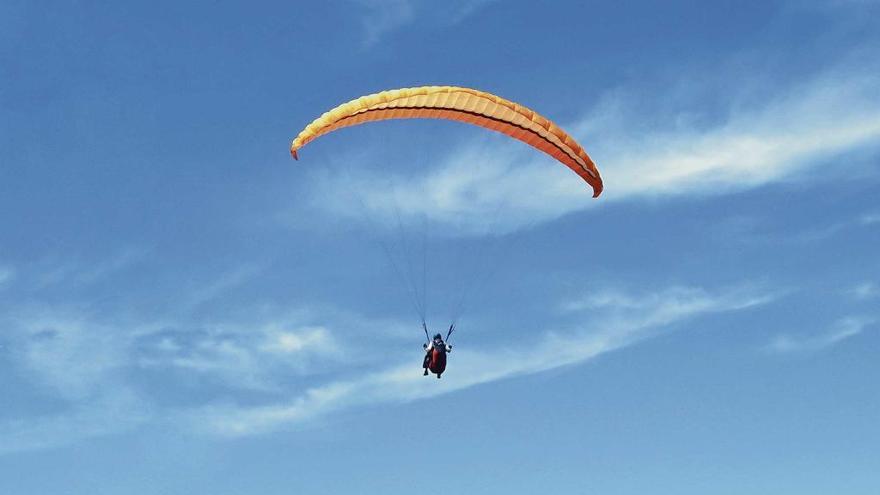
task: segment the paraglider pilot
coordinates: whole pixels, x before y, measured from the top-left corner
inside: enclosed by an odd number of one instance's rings
[[[422,345],[426,352],[423,362],[424,376],[428,376],[429,370],[440,378],[446,367],[446,354],[452,351],[452,346],[444,341],[440,333],[434,335],[433,339],[427,343]],[[450,334],[454,327],[450,326]],[[427,328],[424,325],[427,336]]]

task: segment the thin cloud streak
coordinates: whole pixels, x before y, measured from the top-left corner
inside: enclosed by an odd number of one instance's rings
[[[872,282],[863,282],[847,292],[858,300],[868,300],[880,297],[880,287],[876,284]]]
[[[189,292],[185,301],[182,302],[180,306],[186,310],[191,310],[203,304],[211,301],[230,290],[241,285],[258,274],[261,270],[260,267],[252,265],[243,265],[222,274],[209,284],[194,289]]]
[[[90,285],[107,279],[144,260],[148,254],[148,250],[140,248],[129,248],[113,255],[92,263],[65,260],[61,261],[50,259],[37,263],[27,270],[28,287],[33,290],[40,290],[57,286],[66,287],[77,287]]]
[[[774,353],[810,353],[824,350],[862,333],[874,323],[874,319],[854,318],[843,319],[837,322],[834,327],[827,331],[816,335],[808,336],[796,336],[787,334],[779,335],[765,347],[766,351]]]
[[[310,389],[286,403],[255,407],[242,407],[228,404],[211,406],[192,412],[190,420],[192,424],[211,433],[234,436],[255,434],[299,425],[335,412],[357,406],[406,402],[440,395],[494,381],[580,363],[649,338],[668,326],[701,315],[747,309],[770,302],[775,297],[768,294],[743,294],[737,291],[719,295],[711,295],[699,289],[673,288],[656,294],[649,294],[642,300],[613,301],[605,297],[606,319],[596,326],[599,330],[588,332],[580,330],[546,333],[543,340],[527,349],[511,348],[482,352],[470,351],[456,352],[445,380],[426,380],[412,363],[401,364],[368,375],[360,379],[338,381]]]
[[[357,4],[366,9],[362,24],[364,31],[364,46],[369,47],[376,44],[383,36],[392,31],[415,21],[414,1],[410,0],[387,0],[383,1],[371,0],[357,0]]]
[[[498,0],[449,0],[440,3],[423,0],[353,0],[355,4],[365,10],[361,23],[364,31],[364,47],[368,48],[377,44],[387,35],[406,26],[416,23],[420,20],[428,19],[434,21],[438,18],[446,20],[448,24],[453,25],[463,21],[485,6]],[[442,9],[438,11],[428,11],[428,9],[438,9]]]

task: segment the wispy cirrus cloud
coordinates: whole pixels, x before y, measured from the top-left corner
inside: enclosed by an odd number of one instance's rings
[[[189,373],[191,377],[212,382],[226,388],[239,388],[260,391],[280,391],[280,381],[292,375],[307,375],[318,369],[326,369],[341,360],[342,356],[337,340],[326,327],[303,325],[295,321],[277,320],[263,325],[243,326],[215,325],[203,330],[180,329],[176,330],[168,329],[143,336],[139,339],[134,358],[140,368],[166,371],[179,370]]]
[[[834,158],[853,151],[876,148],[880,138],[880,77],[877,71],[856,64],[835,67],[793,86],[781,87],[770,96],[734,95],[717,96],[726,107],[725,116],[713,124],[698,123],[665,107],[645,116],[646,108],[635,108],[629,100],[639,100],[625,91],[616,91],[580,120],[564,126],[589,149],[598,162],[607,187],[599,201],[591,199],[586,186],[562,166],[554,167],[550,160],[524,157],[519,146],[473,145],[449,155],[428,173],[412,177],[358,170],[346,179],[349,189],[357,191],[370,214],[389,223],[400,214],[442,222],[465,234],[484,234],[495,210],[505,209],[496,231],[509,231],[570,213],[611,203],[645,198],[720,195],[797,179],[826,185],[842,179],[845,172],[819,166]],[[314,191],[315,203],[337,215],[352,215],[350,200],[327,192],[341,189],[324,176]]]
[[[366,46],[374,45],[386,34],[415,20],[415,8],[413,0],[390,0],[386,1],[368,0],[358,0],[355,2],[365,9],[362,24],[364,31],[364,42]]]
[[[643,324],[648,325],[666,319],[674,319],[682,315],[694,314],[710,311],[718,307],[740,309],[765,304],[779,297],[781,293],[751,288],[730,289],[722,296],[712,295],[699,288],[675,286],[659,292],[635,295],[619,290],[605,290],[592,293],[582,298],[570,300],[559,306],[561,310],[568,313],[576,313],[595,310],[632,313],[643,312],[656,319]]]
[[[864,282],[857,285],[848,291],[848,293],[858,300],[867,300],[880,297],[880,287],[876,284],[872,282]]]
[[[728,221],[729,223],[723,227],[730,229],[737,229],[735,233],[737,240],[755,243],[770,243],[779,244],[788,242],[799,243],[806,243],[822,241],[846,233],[851,230],[867,228],[872,225],[870,214],[865,214],[852,219],[835,221],[830,223],[822,224],[814,223],[797,233],[761,233],[755,232],[759,226],[759,220],[755,218],[736,217]],[[726,235],[734,234],[733,230],[727,230]]]
[[[812,335],[797,335],[784,334],[776,336],[764,349],[770,352],[779,353],[809,353],[824,350],[862,333],[874,323],[874,319],[852,317],[839,320],[833,327],[824,332]]]
[[[462,21],[483,7],[498,0],[448,0],[444,2],[431,2],[424,0],[353,0],[353,2],[363,10],[362,24],[364,32],[364,44],[368,47],[376,44],[386,35],[398,29],[422,20],[438,21],[448,24],[455,24]]]
[[[334,320],[311,311],[259,314],[254,321],[199,322],[188,328],[186,322],[164,320],[141,322],[100,318],[83,308],[36,306],[0,315],[10,335],[10,363],[35,387],[33,392],[62,400],[52,412],[36,410],[26,418],[0,421],[4,444],[0,452],[38,449],[71,443],[89,437],[116,433],[157,421],[187,430],[226,435],[244,435],[299,425],[354,406],[417,400],[489,382],[578,363],[646,339],[690,318],[754,307],[770,302],[775,296],[765,291],[741,289],[713,292],[697,288],[673,287],[651,293],[632,294],[622,291],[599,291],[592,296],[561,305],[564,323],[546,331],[543,337],[526,348],[455,351],[453,366],[441,382],[424,380],[407,350],[400,364],[365,372],[360,379],[331,379],[351,367],[350,353],[344,352],[335,332],[325,325],[315,324],[316,319]],[[258,392],[261,397],[277,397],[256,407],[221,402],[242,389]],[[354,323],[357,315],[344,315],[337,323],[356,329],[376,326],[374,321]],[[162,399],[171,383],[186,398],[170,398],[172,406]],[[330,381],[296,392],[322,376]],[[198,385],[199,395],[186,394],[186,388]],[[587,325],[571,324],[589,313]],[[167,384],[157,388],[144,385],[158,381]],[[181,384],[179,372],[187,373],[185,382]]]
[[[0,421],[0,453],[38,449],[69,444],[85,438],[124,431],[146,421],[151,406],[128,380],[127,372],[131,364],[128,348],[132,331],[148,331],[147,327],[108,324],[94,318],[86,308],[72,306],[51,306],[28,304],[9,309],[0,307],[0,320],[5,338],[4,361],[27,386],[29,393],[37,397],[48,398],[53,405],[47,410],[36,408],[25,417]]]
[[[37,291],[58,287],[65,288],[85,286],[106,280],[145,259],[150,251],[143,248],[128,248],[96,260],[85,260],[72,257],[50,257],[21,267],[21,279],[24,290]]]
[[[213,300],[232,289],[241,285],[256,275],[261,271],[261,267],[251,264],[246,264],[225,271],[216,275],[212,281],[200,285],[187,292],[185,300],[181,301],[181,307],[186,310],[190,310],[198,306]]]
[[[14,362],[39,386],[51,391],[52,395],[71,401],[83,400],[102,394],[108,387],[122,383],[115,377],[120,369],[127,364],[125,345],[129,335],[115,327],[91,319],[87,311],[80,308],[51,308],[44,306],[32,306],[3,317],[2,321],[12,349]]]
[[[25,417],[0,421],[0,453],[43,448],[68,444],[89,437],[117,433],[150,421],[163,421],[174,415],[173,409],[162,406],[165,389],[199,387],[202,394],[206,393],[203,384],[209,383],[218,395],[244,389],[261,392],[280,392],[285,389],[279,384],[292,376],[304,376],[318,369],[332,368],[340,362],[341,356],[335,337],[328,328],[305,324],[295,316],[276,315],[251,324],[233,323],[214,324],[159,321],[140,322],[98,317],[83,307],[62,308],[32,305],[27,308],[0,313],[0,322],[5,332],[4,364],[11,365],[33,396],[52,399],[49,409],[37,408]],[[160,390],[144,386],[144,375],[163,384]],[[180,384],[179,370],[186,374],[186,383]]]
[[[253,407],[224,404],[211,405],[189,413],[192,424],[211,433],[227,435],[248,435],[297,426],[338,411],[357,406],[411,401],[435,396],[494,381],[580,363],[649,338],[671,325],[698,316],[747,309],[770,302],[775,296],[765,293],[747,293],[739,290],[716,294],[699,289],[678,287],[640,296],[612,293],[597,296],[595,304],[564,305],[570,313],[601,307],[605,317],[597,318],[593,313],[588,327],[546,332],[542,340],[525,348],[508,348],[489,351],[456,351],[444,381],[426,380],[412,363],[392,366],[353,380],[341,380],[310,388],[292,399],[283,402]]]

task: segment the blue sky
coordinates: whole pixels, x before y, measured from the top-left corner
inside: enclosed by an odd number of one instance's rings
[[[41,3],[10,1],[0,7],[0,312],[0,493],[411,493],[432,478],[452,493],[563,493],[872,494],[880,491],[880,396],[876,387],[880,369],[880,203],[880,4],[873,1],[547,3],[477,0],[430,2],[418,0],[185,4]],[[292,162],[288,143],[312,118],[349,99],[382,89],[447,83],[486,90],[534,108],[571,132],[594,158],[605,179],[605,193],[595,201],[578,177],[548,157],[501,135],[449,122],[389,122],[339,131],[311,144]],[[422,239],[426,246],[428,323],[436,329],[448,324],[464,287],[487,276],[469,298],[443,380],[422,378],[419,317],[380,243],[390,243],[392,260],[418,278]]]

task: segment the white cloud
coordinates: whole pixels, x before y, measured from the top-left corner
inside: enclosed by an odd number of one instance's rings
[[[285,380],[333,370],[340,361],[353,362],[352,356],[344,356],[337,338],[328,326],[311,323],[321,317],[312,311],[264,309],[249,312],[244,319],[206,322],[184,316],[176,320],[137,321],[96,315],[86,307],[68,306],[63,307],[25,304],[9,308],[0,307],[0,324],[4,329],[4,339],[10,361],[39,393],[61,399],[71,405],[118,392],[130,393],[129,376],[140,372],[160,373],[165,379],[174,379],[171,372],[185,370],[190,378],[207,381],[223,390],[244,389],[276,392]],[[338,310],[326,310],[323,319],[356,335],[366,326],[376,342],[398,335],[399,322],[369,320]]]
[[[174,381],[175,388],[194,386],[193,378],[208,378],[223,394],[240,387],[261,391],[280,391],[276,383],[291,374],[299,376],[311,372],[314,367],[330,367],[339,362],[340,356],[335,339],[328,328],[302,323],[303,313],[294,311],[287,314],[260,314],[258,322],[208,325],[210,332],[200,330],[201,323],[138,322],[101,318],[84,307],[66,306],[23,305],[10,308],[0,307],[0,323],[4,330],[3,359],[16,369],[15,375],[25,380],[27,393],[53,399],[48,410],[39,405],[24,418],[0,421],[0,453],[43,448],[71,443],[84,438],[123,431],[143,422],[160,419],[166,414],[152,398],[156,391],[131,378],[148,371],[153,380]],[[187,370],[187,383],[181,383],[172,373],[175,368]],[[168,328],[184,328],[175,333]]]
[[[260,268],[253,265],[242,265],[219,275],[216,279],[209,283],[188,291],[186,298],[180,305],[185,309],[191,309],[214,299],[233,288],[239,286],[260,272]]]
[[[582,362],[611,351],[634,344],[653,335],[668,325],[701,315],[749,308],[770,301],[773,297],[765,294],[743,294],[739,290],[714,296],[700,289],[675,288],[641,297],[621,296],[618,303],[609,298],[602,298],[602,306],[610,310],[603,319],[591,314],[592,331],[576,330],[547,332],[542,340],[526,348],[503,348],[484,352],[456,350],[451,357],[450,367],[442,381],[422,377],[417,363],[410,362],[368,374],[361,378],[333,382],[312,388],[289,401],[257,407],[244,407],[231,404],[210,406],[193,412],[190,419],[196,427],[226,435],[246,435],[299,425],[333,412],[361,405],[412,401],[515,376],[529,374]]]
[[[689,287],[672,287],[660,292],[637,295],[629,294],[616,290],[608,290],[598,291],[583,298],[566,302],[560,308],[567,312],[577,312],[591,310],[623,311],[629,313],[633,311],[642,311],[657,317],[675,318],[680,315],[709,311],[713,308],[722,307],[733,309],[741,309],[766,303],[779,296],[766,292],[743,289],[729,290],[723,297],[711,295],[702,289]]]
[[[41,308],[27,310],[7,323],[6,330],[12,338],[10,346],[15,350],[14,356],[20,366],[42,386],[52,390],[55,395],[73,401],[82,400],[102,394],[109,387],[120,382],[115,377],[117,371],[126,364],[125,346],[128,338],[126,332],[90,320],[85,314],[73,309],[58,309]]]
[[[389,172],[369,172],[363,168],[346,178],[348,188],[359,193],[370,215],[391,224],[398,212],[415,219],[424,216],[468,234],[484,234],[499,208],[503,213],[494,231],[507,231],[613,202],[652,197],[695,196],[724,194],[800,178],[830,185],[844,176],[843,168],[819,167],[835,157],[851,151],[875,147],[880,140],[880,99],[874,89],[880,85],[880,77],[869,70],[840,67],[795,86],[780,89],[778,95],[743,105],[744,96],[726,95],[727,117],[715,125],[691,124],[671,110],[645,116],[646,110],[628,102],[633,95],[614,94],[580,121],[566,126],[594,155],[607,185],[602,197],[593,201],[585,184],[566,169],[536,152],[523,154],[520,146],[472,145],[440,159],[438,167],[418,176],[391,176]],[[340,196],[333,178],[323,177],[314,189],[314,203],[339,215],[354,215],[350,198]],[[348,156],[343,161],[355,163],[376,161],[368,156]]]
[[[183,370],[197,378],[210,381],[225,388],[238,388],[268,392],[281,390],[279,381],[292,375],[301,376],[331,367],[341,359],[340,349],[330,330],[322,326],[304,325],[298,315],[278,316],[266,323],[234,324],[206,324],[203,329],[165,330],[141,336],[136,350],[138,367],[166,372],[173,369]]]
[[[336,347],[331,338],[327,329],[323,327],[303,327],[297,332],[282,330],[275,330],[265,336],[261,349],[267,352],[274,353],[285,354],[289,355],[313,349],[318,349],[326,351],[335,351]]]
[[[865,282],[858,285],[849,291],[856,299],[865,300],[880,297],[880,288],[874,282]]]
[[[868,213],[852,219],[841,220],[823,224],[815,221],[796,232],[785,232],[770,228],[756,216],[748,216],[735,215],[720,221],[711,226],[706,232],[728,241],[734,238],[737,242],[768,245],[780,245],[786,243],[807,243],[820,242],[842,234],[846,234],[853,229],[864,228],[870,225],[872,217]]]
[[[185,350],[172,338],[162,333],[169,328],[199,328],[191,316],[185,314],[176,320],[135,320],[115,314],[109,318],[95,314],[88,304],[74,305],[49,305],[24,301],[0,307],[0,318],[13,362],[37,388],[72,403],[119,392],[129,393],[123,375],[138,366],[147,366],[151,359],[142,359],[140,346],[154,335],[158,341],[155,346],[157,356],[168,356],[171,363],[207,372],[214,367],[221,372],[247,368],[262,369],[265,365],[258,354],[266,354],[251,343],[246,350],[238,350],[233,342],[206,339]],[[143,256],[142,250],[129,250],[93,264],[41,262],[25,274],[25,283],[41,289],[47,284],[78,285],[92,283],[123,269]],[[253,269],[245,268],[228,274],[209,286],[188,291],[180,300],[183,311],[212,298],[251,275]],[[332,340],[328,337],[321,342],[324,352],[329,352]],[[244,335],[253,328],[239,328],[236,335],[246,342]],[[314,338],[309,343],[312,348],[318,342]],[[274,331],[274,327],[265,327],[264,331]]]
[[[357,3],[367,9],[362,22],[365,33],[364,43],[368,46],[375,44],[387,33],[413,22],[415,18],[414,0],[357,0]]]
[[[176,387],[194,386],[191,378],[201,376],[212,380],[216,394],[207,397],[228,397],[235,389],[245,388],[281,398],[294,386],[349,367],[352,363],[327,326],[308,323],[317,316],[308,312],[257,315],[255,323],[238,322],[198,326],[209,330],[173,330],[183,326],[166,322],[104,323],[80,308],[31,308],[3,318],[10,332],[13,361],[35,385],[33,392],[62,399],[62,410],[46,415],[36,410],[29,418],[0,422],[1,453],[63,445],[84,438],[123,431],[144,423],[165,421],[176,424],[184,417],[183,427],[230,435],[245,434],[297,425],[355,405],[416,400],[497,380],[582,362],[595,356],[639,342],[674,324],[696,316],[751,307],[769,301],[773,296],[736,290],[715,294],[699,289],[678,287],[654,293],[635,295],[611,291],[567,306],[566,318],[581,318],[581,312],[589,312],[589,327],[549,331],[527,348],[507,348],[482,351],[456,349],[448,374],[440,381],[422,379],[417,361],[366,372],[360,379],[332,381],[313,387],[293,399],[251,408],[234,404],[202,405],[215,399],[197,398],[192,406],[159,406],[149,391],[130,378],[149,369],[151,380],[175,380],[172,369],[186,369],[187,383],[175,383]],[[376,326],[376,321],[354,324],[355,315],[342,315],[353,329]],[[312,379],[302,379],[317,368],[328,374],[311,374]]]
[[[779,181],[804,171],[817,172],[813,180],[829,182],[839,178],[827,170],[814,169],[821,161],[852,149],[875,144],[880,136],[880,99],[873,96],[873,89],[879,81],[873,76],[853,75],[851,79],[823,76],[797,88],[790,88],[785,96],[766,102],[759,110],[735,111],[723,125],[709,130],[691,129],[668,133],[654,133],[609,143],[624,152],[613,159],[604,170],[609,189],[609,199],[654,195],[711,194],[747,189]]]
[[[85,261],[81,259],[58,259],[57,257],[44,259],[22,269],[21,277],[24,281],[28,289],[37,291],[58,286],[65,287],[76,287],[85,286],[105,280],[144,259],[148,253],[147,249],[130,248],[94,261]]]
[[[875,321],[870,319],[854,318],[847,318],[839,321],[829,330],[820,334],[805,336],[779,335],[766,347],[767,351],[778,353],[795,353],[816,352],[827,348],[860,334]]]
[[[460,0],[454,3],[455,10],[452,11],[448,19],[449,24],[455,24],[462,21],[490,4],[499,2],[501,0]],[[429,1],[429,5],[433,3]]]
[[[475,13],[487,5],[498,0],[447,0],[443,2],[433,2],[426,0],[354,0],[354,3],[364,9],[362,24],[364,31],[364,43],[367,47],[377,44],[385,35],[421,20],[427,20],[449,25],[457,24]]]
[[[127,380],[126,371],[131,364],[128,349],[133,326],[105,324],[94,320],[85,309],[72,307],[25,306],[0,314],[0,323],[8,340],[6,353],[10,363],[17,368],[16,375],[30,382],[29,392],[39,396],[52,398],[57,412],[33,411],[25,418],[0,422],[0,454],[69,444],[84,438],[120,432],[146,421],[150,405],[141,399],[135,388]],[[135,331],[147,331],[145,326]]]

